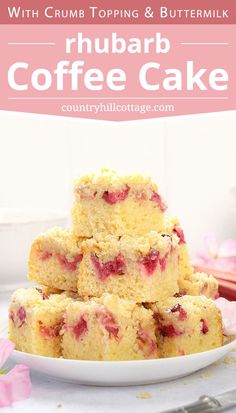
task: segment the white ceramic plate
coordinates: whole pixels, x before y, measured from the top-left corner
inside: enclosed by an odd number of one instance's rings
[[[216,349],[191,355],[162,359],[130,361],[96,361],[74,360],[59,359],[34,355],[18,351],[13,351],[12,360],[17,363],[27,364],[31,369],[56,379],[68,382],[75,382],[81,384],[101,386],[116,386],[139,385],[162,382],[176,379],[185,376],[203,368],[213,363],[223,357],[234,348],[236,347],[236,338],[229,343]],[[0,330],[0,336],[7,337],[7,329],[6,324]]]

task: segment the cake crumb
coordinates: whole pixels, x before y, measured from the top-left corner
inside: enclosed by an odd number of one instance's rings
[[[236,358],[234,357],[228,357],[224,358],[223,362],[226,364],[229,364],[236,363]]]
[[[217,361],[213,363],[212,366],[213,366],[217,367],[221,365],[221,362],[219,361]]]
[[[199,376],[204,379],[210,377],[211,375],[210,371],[205,371],[207,372],[204,372]]]
[[[148,392],[142,392],[138,393],[136,397],[142,399],[148,399],[152,398],[152,395]]]

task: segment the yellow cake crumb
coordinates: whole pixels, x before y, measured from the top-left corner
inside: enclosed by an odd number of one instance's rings
[[[227,357],[223,359],[223,362],[226,364],[231,364],[236,363],[236,358],[232,357]]]
[[[221,362],[217,361],[213,363],[212,366],[217,367],[221,365]]]
[[[203,372],[200,376],[201,378],[205,379],[210,377],[211,376],[211,372],[209,371],[205,371],[207,372]]]
[[[140,399],[148,399],[152,398],[152,395],[148,392],[142,392],[138,393],[136,397]]]

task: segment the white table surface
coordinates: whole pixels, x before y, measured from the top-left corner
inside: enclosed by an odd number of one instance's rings
[[[147,385],[143,386],[121,387],[101,387],[85,386],[59,382],[53,379],[31,372],[31,376],[33,385],[33,390],[30,399],[17,403],[12,407],[1,409],[1,412],[8,413],[15,411],[18,413],[51,413],[55,412],[68,413],[115,413],[119,412],[126,413],[156,413],[194,401],[203,394],[215,395],[231,389],[236,388],[236,352],[232,352],[227,355],[227,360],[225,358],[218,363],[187,377],[166,383]],[[10,294],[6,293],[0,293],[0,321],[3,314],[5,319]],[[226,361],[230,358],[230,363]],[[231,361],[235,358],[235,362]]]

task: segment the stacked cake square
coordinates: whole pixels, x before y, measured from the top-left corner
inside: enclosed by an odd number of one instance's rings
[[[74,204],[72,210],[72,227],[68,229],[54,228],[41,235],[33,242],[30,253],[28,279],[38,282],[39,286],[16,290],[13,294],[9,311],[9,323],[10,337],[15,343],[18,350],[46,356],[88,360],[126,360],[178,356],[208,350],[222,345],[223,340],[221,316],[214,303],[218,290],[217,282],[213,277],[202,273],[194,273],[189,258],[184,234],[176,218],[168,218],[166,214],[167,207],[152,179],[137,175],[118,176],[114,171],[103,170],[100,174],[85,175],[74,183]]]

